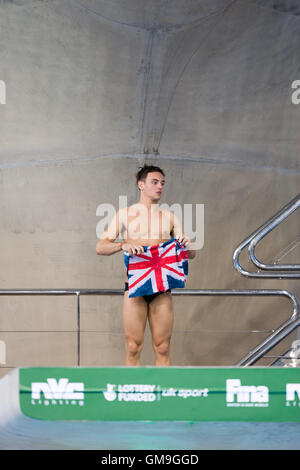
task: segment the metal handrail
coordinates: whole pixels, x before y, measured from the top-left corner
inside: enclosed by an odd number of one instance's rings
[[[233,256],[233,262],[234,268],[244,276],[254,278],[269,278],[292,279],[300,279],[300,273],[286,273],[281,270],[300,270],[300,265],[293,265],[289,264],[283,265],[278,264],[276,265],[270,265],[261,263],[255,255],[255,248],[258,242],[290,215],[290,214],[300,207],[300,193],[296,197],[281,209],[272,217],[256,230],[242,242],[240,244],[235,250]],[[244,269],[241,265],[239,259],[241,252],[249,245],[248,249],[251,261],[258,267],[265,270],[270,270],[277,271],[279,272],[250,272]]]
[[[300,326],[300,320],[299,316],[296,318],[290,319],[285,322],[273,333],[264,341],[253,350],[251,351],[235,365],[241,367],[246,367],[252,365],[265,355],[268,351],[278,344],[297,328]]]
[[[244,367],[252,364],[262,357],[265,353],[279,342],[284,337],[288,334],[300,324],[299,303],[297,297],[289,291],[272,289],[264,290],[236,290],[206,289],[202,290],[196,289],[173,289],[171,294],[178,295],[213,296],[282,296],[286,297],[292,302],[293,308],[293,312],[290,318],[281,325],[267,338],[262,342],[252,351],[236,365]],[[80,323],[80,295],[124,295],[123,289],[5,289],[0,289],[0,295],[76,295],[77,303],[77,365],[80,366],[80,334],[81,330]]]
[[[278,265],[270,264],[264,264],[260,262],[255,254],[255,250],[257,243],[261,240],[272,230],[276,227],[291,214],[300,207],[300,194],[295,198],[287,205],[283,213],[274,217],[274,220],[270,223],[253,238],[248,248],[248,251],[251,259],[254,264],[261,269],[268,270],[273,270],[277,271],[284,270],[300,270],[300,265],[294,264],[276,264]]]

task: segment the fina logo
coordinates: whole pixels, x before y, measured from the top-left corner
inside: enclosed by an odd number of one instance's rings
[[[298,383],[288,383],[290,384],[286,384],[286,406],[300,406],[300,384]],[[298,398],[298,400],[296,400],[296,395]]]
[[[264,386],[242,386],[240,379],[228,379],[226,382],[226,401],[228,407],[268,407],[269,403],[269,391],[268,387]]]
[[[59,404],[76,404],[83,405],[84,395],[84,384],[80,382],[76,383],[72,383],[66,378],[61,378],[57,383],[57,380],[53,378],[48,378],[46,382],[36,382],[32,383],[31,389],[32,395],[32,404],[36,404],[37,399],[39,404],[42,404],[41,393],[43,393],[45,399],[43,403],[44,405],[48,406],[50,403],[54,405]]]

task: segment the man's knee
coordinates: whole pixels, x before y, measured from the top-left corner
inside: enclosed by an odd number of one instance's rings
[[[158,341],[154,341],[153,344],[154,349],[157,354],[165,356],[169,355],[170,349],[170,338],[166,338],[166,339]]]
[[[126,346],[128,354],[132,355],[133,356],[139,355],[141,353],[143,346],[143,341],[135,340],[137,339],[127,337],[126,340]]]

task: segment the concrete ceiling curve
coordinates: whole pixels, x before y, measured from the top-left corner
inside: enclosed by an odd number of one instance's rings
[[[295,169],[299,168],[300,127],[299,110],[291,101],[293,80],[300,80],[298,60],[300,45],[300,6],[296,0],[177,0],[170,1],[152,0],[145,2],[133,0],[10,0],[0,4],[1,78],[7,83],[8,105],[1,108],[2,159],[6,160],[13,156],[17,160],[33,154],[46,159],[67,155],[162,155],[166,156]]]

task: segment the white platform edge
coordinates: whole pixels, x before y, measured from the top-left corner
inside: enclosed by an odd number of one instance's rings
[[[8,372],[5,376],[0,379],[0,426],[4,426],[18,416],[22,415],[20,407],[19,396],[19,367]]]

